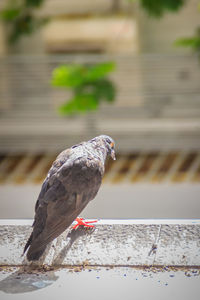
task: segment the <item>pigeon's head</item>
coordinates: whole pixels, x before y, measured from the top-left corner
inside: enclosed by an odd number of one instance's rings
[[[115,143],[113,139],[109,136],[105,135],[101,135],[91,140],[92,142],[96,142],[96,143],[100,144],[101,148],[103,146],[106,150],[108,155],[110,155],[113,160],[116,160],[115,153]]]

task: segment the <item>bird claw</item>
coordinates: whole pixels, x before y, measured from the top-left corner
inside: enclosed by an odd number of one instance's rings
[[[71,228],[75,229],[80,226],[88,227],[92,228],[96,227],[94,225],[90,225],[90,223],[94,223],[99,221],[98,220],[88,221],[84,221],[84,219],[82,218],[76,218],[75,220],[77,223]]]

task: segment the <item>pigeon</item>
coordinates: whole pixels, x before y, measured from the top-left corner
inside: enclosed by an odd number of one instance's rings
[[[107,156],[111,156],[112,159],[115,160],[115,144],[113,139],[106,135],[100,135],[86,142],[82,142],[71,147],[61,152],[53,163],[44,181],[35,206],[35,214],[32,232],[24,248],[24,255],[27,251],[26,257],[30,261],[38,260],[44,252],[47,245],[68,228],[91,200],[94,199],[100,187],[105,169],[105,163]]]

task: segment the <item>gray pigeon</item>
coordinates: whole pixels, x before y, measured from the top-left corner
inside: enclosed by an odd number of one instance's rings
[[[107,155],[110,155],[115,161],[115,152],[114,148],[115,144],[111,137],[105,135],[101,135],[92,139],[87,142],[83,142],[61,152],[53,163],[44,181],[37,201],[35,207],[35,216],[33,226],[33,230],[24,248],[24,254],[28,248],[27,255],[28,261],[38,260],[45,250],[46,246],[68,228],[89,202],[91,200],[95,197],[100,187],[105,168],[104,167]]]

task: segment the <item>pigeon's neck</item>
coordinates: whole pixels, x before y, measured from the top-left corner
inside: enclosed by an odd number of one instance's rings
[[[89,153],[87,154],[89,154],[93,157],[95,157],[99,160],[100,160],[103,165],[104,165],[105,162],[107,157],[107,152],[105,148],[105,147],[98,145],[96,145],[92,147],[92,150],[90,147],[87,149]]]
[[[105,148],[101,147],[103,148],[97,148],[97,150],[99,157],[100,158],[102,163],[104,164],[106,160],[107,156],[107,152]]]

